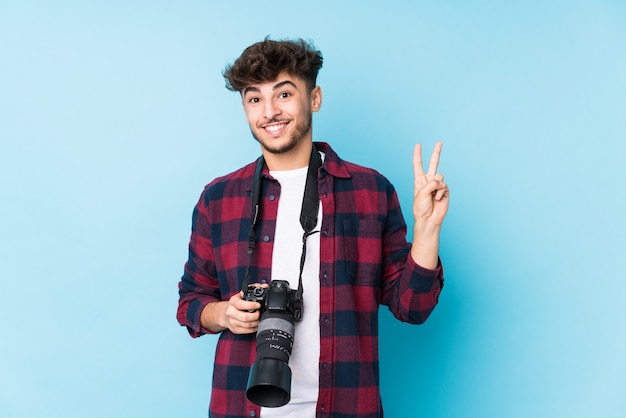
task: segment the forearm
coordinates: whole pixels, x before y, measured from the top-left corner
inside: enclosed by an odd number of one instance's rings
[[[426,269],[434,270],[438,266],[439,256],[439,248],[440,226],[423,225],[418,225],[416,224],[414,228],[414,235],[411,250],[411,256],[416,264]]]

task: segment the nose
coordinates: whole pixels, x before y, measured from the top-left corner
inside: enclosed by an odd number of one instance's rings
[[[277,105],[273,100],[267,100],[263,103],[265,104],[263,111],[264,109],[264,117],[269,120],[273,118],[277,115],[281,113],[280,109]]]

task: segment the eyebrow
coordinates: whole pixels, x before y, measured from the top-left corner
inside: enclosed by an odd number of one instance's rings
[[[293,82],[289,80],[285,80],[274,85],[272,89],[275,91],[281,88],[286,85],[291,85],[292,87],[297,89],[297,87]],[[259,88],[252,86],[248,86],[250,87],[247,87],[243,90],[242,95],[244,96],[249,92],[260,92]]]
[[[273,87],[273,90],[276,90],[281,88],[286,85],[291,85],[292,87],[297,89],[296,85],[291,81],[289,80],[285,80],[285,81],[278,83]]]

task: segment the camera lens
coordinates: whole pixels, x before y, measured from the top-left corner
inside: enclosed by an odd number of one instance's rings
[[[266,311],[262,314],[257,333],[256,346],[257,360],[251,367],[246,394],[249,400],[258,405],[269,407],[276,407],[284,405],[290,401],[291,372],[288,363],[293,345],[295,328],[293,318],[286,312]]]

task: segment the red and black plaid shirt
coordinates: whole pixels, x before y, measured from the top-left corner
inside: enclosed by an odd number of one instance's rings
[[[319,173],[318,188],[323,210],[320,243],[320,339],[318,417],[370,418],[383,416],[379,389],[378,312],[380,304],[387,305],[393,314],[403,322],[417,323],[425,321],[437,303],[443,284],[443,271],[441,265],[435,270],[428,270],[416,265],[410,255],[410,245],[406,240],[406,227],[393,186],[376,171],[342,161],[326,143],[316,143],[317,149],[325,153],[324,163]],[[179,287],[180,296],[177,319],[195,337],[210,332],[201,326],[200,315],[205,305],[211,302],[227,300],[241,289],[247,263],[248,234],[250,227],[251,190],[255,164],[251,163],[236,172],[214,180],[204,190],[194,210],[188,260]],[[220,336],[216,349],[210,411],[210,417],[260,417],[260,408],[247,400],[245,393],[249,369],[255,358],[255,334],[239,335],[224,330]],[[261,202],[260,223],[257,227],[257,241],[251,271],[251,281],[270,281],[272,255],[280,185],[272,179],[265,166]]]

